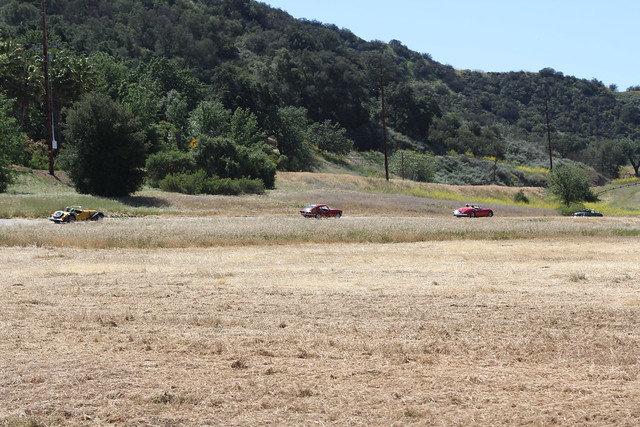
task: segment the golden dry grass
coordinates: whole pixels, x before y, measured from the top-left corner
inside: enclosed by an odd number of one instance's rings
[[[220,216],[206,217],[161,217],[107,218],[101,221],[69,224],[54,224],[47,220],[0,220],[0,246],[43,246],[93,248],[169,248],[256,245],[269,245],[313,242],[320,243],[342,242],[395,243],[434,240],[495,240],[561,238],[576,236],[607,237],[623,236],[640,237],[640,218],[632,217],[581,218],[567,217],[499,217],[474,219],[447,217],[354,217],[346,216],[340,219],[304,219],[295,211],[290,215],[231,217]]]
[[[613,425],[631,426],[640,424],[640,269],[637,219],[576,220],[561,218],[468,220],[397,220],[360,218],[323,221],[267,217],[261,218],[199,218],[115,219],[97,223],[58,226],[37,221],[0,226],[5,240],[24,234],[38,243],[0,248],[0,425]],[[422,235],[422,240],[399,243],[314,243],[301,241],[299,229],[328,241],[366,232],[380,236]],[[66,245],[73,240],[95,242],[113,239],[124,247],[83,243]],[[157,234],[146,247],[137,243],[144,234]],[[471,238],[502,231],[506,234],[479,240]],[[454,227],[469,231],[456,238]]]

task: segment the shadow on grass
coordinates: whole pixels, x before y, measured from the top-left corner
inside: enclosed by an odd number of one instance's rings
[[[122,197],[113,198],[113,200],[117,201],[123,204],[131,207],[142,208],[144,207],[149,208],[162,208],[171,206],[170,202],[164,199],[158,197],[146,196],[128,196]]]

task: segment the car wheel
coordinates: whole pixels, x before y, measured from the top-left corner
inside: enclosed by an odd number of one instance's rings
[[[342,214],[341,213],[337,213],[335,216],[336,220],[337,219],[341,218]]]
[[[493,212],[489,212],[488,215],[488,217],[492,217],[493,216]]]
[[[319,213],[315,215],[316,220],[317,219],[321,219],[322,218],[322,214]]]
[[[92,218],[94,221],[98,221],[103,219],[104,218],[104,214],[102,213],[98,213]]]
[[[476,217],[476,213],[475,212],[471,212],[470,215],[471,218],[475,218]]]
[[[67,222],[71,223],[76,221],[76,219],[74,215],[69,215]]]

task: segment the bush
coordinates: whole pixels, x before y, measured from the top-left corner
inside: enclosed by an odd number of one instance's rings
[[[205,138],[199,141],[194,150],[194,156],[197,168],[204,170],[209,177],[215,176],[236,179],[246,178],[255,179],[260,179],[267,188],[274,188],[275,184],[276,166],[272,159],[263,151],[258,146],[248,147],[237,144],[229,138]]]
[[[205,192],[204,190],[208,179],[205,172],[201,170],[194,173],[185,173],[169,174],[158,182],[158,187],[164,191],[181,193],[186,194],[201,194]]]
[[[257,179],[251,179],[243,178],[239,179],[221,178],[211,178],[207,180],[204,193],[209,194],[236,195],[245,194],[263,194],[265,190],[265,187],[261,180]]]
[[[189,173],[195,172],[195,160],[191,154],[179,151],[162,151],[148,156],[146,163],[147,176],[152,186],[157,186],[160,181],[170,174]]]
[[[520,189],[514,196],[513,198],[515,202],[529,204],[530,201],[529,200],[522,189]]]
[[[562,205],[559,210],[560,214],[563,216],[570,216],[575,212],[576,212],[585,208],[584,204],[580,203],[574,203],[567,206],[568,205]]]
[[[158,183],[159,188],[165,191],[182,193],[187,194],[216,194],[229,195],[252,194],[263,194],[265,191],[264,183],[259,179],[251,179],[243,178],[237,179],[213,177],[208,177],[205,171],[199,170],[193,173],[187,173],[169,174]]]
[[[414,181],[425,182],[429,182],[433,181],[435,174],[435,163],[432,156],[408,150],[398,150],[391,155],[390,164],[390,169],[397,175]]]

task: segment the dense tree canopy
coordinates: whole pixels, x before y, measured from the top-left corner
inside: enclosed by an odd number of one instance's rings
[[[67,170],[78,192],[102,196],[126,196],[136,191],[141,185],[144,177],[142,169],[144,165],[146,151],[144,135],[139,129],[138,121],[128,108],[114,101],[88,94],[67,113],[66,129],[67,147],[64,158]]]
[[[314,149],[326,150],[341,154],[352,148],[363,150],[381,149],[381,98],[384,91],[391,149],[405,149],[436,154],[459,153],[496,158],[497,146],[501,158],[533,160],[529,152],[540,154],[547,130],[546,118],[549,114],[554,155],[587,162],[608,177],[617,174],[619,164],[604,156],[602,141],[640,141],[640,93],[631,89],[622,94],[596,80],[579,79],[547,67],[537,72],[486,73],[456,69],[433,60],[428,54],[411,51],[398,40],[366,42],[349,31],[315,21],[297,20],[284,12],[254,0],[181,1],[139,0],[56,0],[47,2],[55,131],[65,121],[62,112],[88,92],[128,107],[136,116],[152,153],[164,150],[189,151],[189,142],[200,136],[228,138],[240,146],[265,151],[256,141],[274,141],[281,157],[276,161],[280,169],[307,170],[313,168]],[[41,36],[40,0],[0,0],[0,74],[0,92],[13,101],[10,114],[31,140],[38,141],[45,137]],[[637,164],[637,151],[621,145],[617,146],[633,166]],[[60,151],[65,151],[64,133]]]
[[[573,203],[580,202],[593,202],[598,199],[591,191],[589,187],[589,182],[588,178],[580,166],[573,164],[567,164],[553,169],[547,177],[549,189],[566,207]]]

